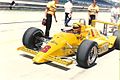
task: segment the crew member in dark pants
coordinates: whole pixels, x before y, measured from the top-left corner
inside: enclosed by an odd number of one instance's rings
[[[96,4],[96,0],[93,0],[93,2],[88,8],[89,21],[88,24],[91,25],[93,19],[94,20],[95,20],[97,15],[99,11],[99,8]]]
[[[54,16],[56,22],[57,22],[55,13],[56,11],[56,5],[58,2],[58,0],[55,0],[48,2],[47,7],[45,11],[46,17],[47,21],[46,19],[46,24],[45,37],[48,38],[49,38],[49,34],[52,22],[52,16]]]
[[[46,23],[46,27],[45,34],[46,38],[49,37],[49,32],[51,27],[52,21],[52,15],[51,14],[47,14],[46,16],[47,18]]]

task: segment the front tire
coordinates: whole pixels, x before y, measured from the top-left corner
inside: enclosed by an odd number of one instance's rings
[[[98,52],[97,43],[93,41],[88,40],[84,40],[78,48],[76,56],[76,61],[77,59],[78,66],[85,68],[89,68],[93,66],[94,65],[98,55]]]
[[[24,34],[23,37],[22,41],[24,46],[30,49],[35,50],[39,50],[40,49],[42,44],[43,44],[43,36],[44,34],[42,30],[34,27],[31,27],[27,29]]]

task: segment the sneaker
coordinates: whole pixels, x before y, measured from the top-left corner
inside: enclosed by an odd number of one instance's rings
[[[68,25],[65,25],[65,27],[68,27]]]
[[[65,24],[66,27],[69,27],[71,25]]]

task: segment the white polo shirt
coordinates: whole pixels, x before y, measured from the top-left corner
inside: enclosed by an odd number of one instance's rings
[[[117,8],[113,7],[111,10],[111,16],[116,16],[117,17],[119,13],[119,8]]]
[[[73,5],[69,0],[66,4],[65,2],[64,8],[66,13],[68,13],[72,12],[72,9]]]

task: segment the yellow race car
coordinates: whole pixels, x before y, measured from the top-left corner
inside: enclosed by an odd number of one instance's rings
[[[57,33],[49,40],[44,37],[44,34],[42,30],[34,27],[32,27],[26,30],[23,36],[23,44],[24,46],[18,48],[18,50],[22,50],[23,51],[28,52],[35,55],[33,59],[33,62],[36,63],[42,63],[52,61],[66,65],[69,65],[73,63],[73,60],[69,60],[63,58],[72,55],[76,55],[76,60],[78,65],[84,68],[88,68],[92,67],[95,63],[96,59],[97,59],[98,55],[104,54],[106,52],[110,50],[108,49],[114,48],[120,50],[120,31],[118,30],[117,30],[112,34],[114,35],[108,36],[104,36],[107,34],[101,33],[96,29],[94,25],[92,26],[83,24],[82,25],[80,21],[75,23],[74,22],[73,29],[69,30],[62,30],[61,32]],[[105,24],[109,24],[110,23],[102,22]],[[79,31],[77,32],[74,30],[79,29]],[[98,21],[93,21],[96,22]],[[114,25],[113,23],[112,25]],[[111,23],[110,24],[111,26]],[[80,28],[77,28],[78,27]]]

